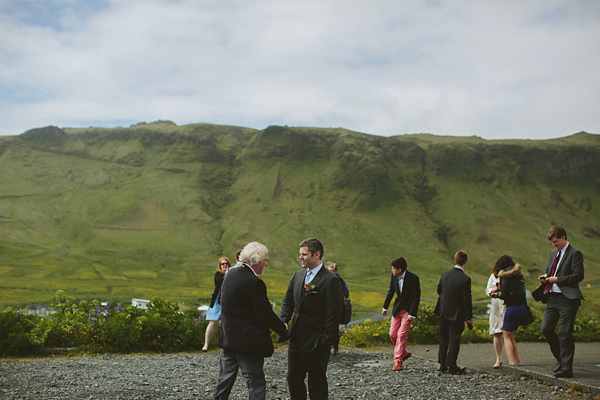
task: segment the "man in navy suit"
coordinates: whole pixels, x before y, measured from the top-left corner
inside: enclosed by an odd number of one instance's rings
[[[443,272],[437,288],[439,296],[434,313],[440,317],[440,340],[438,358],[441,371],[453,374],[466,374],[466,368],[457,367],[457,360],[460,347],[460,337],[464,329],[465,320],[471,328],[473,323],[471,288],[471,279],[464,272],[468,257],[467,253],[461,250],[456,253],[454,258],[455,266],[451,269]]]
[[[544,291],[549,294],[541,328],[550,346],[552,352],[558,363],[554,371],[557,378],[569,378],[573,376],[573,371],[572,367],[575,347],[573,336],[573,330],[575,317],[583,297],[578,285],[584,278],[584,268],[582,252],[572,246],[567,240],[567,233],[562,227],[554,226],[549,231],[546,238],[551,241],[555,249],[550,252],[545,273],[538,278],[546,286]],[[554,331],[558,323],[558,334]]]
[[[288,350],[288,365],[287,378],[291,400],[305,400],[307,396],[306,387],[304,382],[308,373],[308,389],[311,400],[326,400],[328,396],[328,386],[326,374],[332,342],[338,329],[343,297],[339,279],[323,265],[321,261],[324,251],[322,243],[316,238],[309,238],[300,243],[299,257],[303,268],[295,273],[290,282],[282,303],[280,318],[286,323],[293,319],[288,332],[290,339]]]
[[[268,249],[256,241],[244,246],[239,257],[241,265],[230,269],[221,287],[221,327],[219,331],[218,343],[222,350],[220,355],[218,383],[214,393],[214,399],[228,399],[239,369],[246,380],[249,399],[265,400],[266,382],[263,367],[265,357],[269,357],[275,352],[269,329],[273,330],[281,337],[286,337],[287,325],[277,317],[267,296],[266,284],[258,277],[268,264]]]
[[[408,332],[413,321],[416,318],[421,294],[419,278],[413,273],[407,271],[407,263],[405,259],[401,257],[391,261],[392,273],[389,290],[383,305],[382,315],[387,317],[387,310],[395,293],[396,299],[393,306],[391,324],[389,334],[394,346],[394,364],[393,371],[399,371],[404,369],[403,364],[404,360],[410,357],[411,353],[407,351],[406,346]]]

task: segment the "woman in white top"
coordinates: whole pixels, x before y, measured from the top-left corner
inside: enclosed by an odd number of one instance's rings
[[[497,276],[498,271],[494,268],[489,278],[485,292],[489,296],[491,297],[491,303],[489,319],[489,334],[493,336],[493,343],[496,355],[496,361],[493,367],[495,369],[501,368],[502,364],[503,333],[502,329],[505,309],[504,301],[497,297],[500,291],[499,284],[499,279]]]

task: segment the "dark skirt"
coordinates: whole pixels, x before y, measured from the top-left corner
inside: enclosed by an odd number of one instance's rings
[[[503,331],[512,332],[516,331],[520,325],[524,324],[527,311],[526,304],[516,305],[507,306],[505,312],[503,325],[502,329]]]

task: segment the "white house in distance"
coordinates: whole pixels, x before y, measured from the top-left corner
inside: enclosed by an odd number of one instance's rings
[[[135,298],[133,298],[132,301],[132,306],[134,306],[141,309],[147,309],[147,303],[151,302],[150,301],[150,300]]]

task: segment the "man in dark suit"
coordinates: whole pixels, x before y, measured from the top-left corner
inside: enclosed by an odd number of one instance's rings
[[[421,292],[419,279],[417,275],[407,271],[407,264],[405,259],[401,257],[391,261],[392,273],[389,290],[383,305],[382,315],[387,317],[387,310],[392,298],[396,293],[396,299],[393,306],[391,324],[389,334],[394,346],[394,371],[399,371],[404,369],[403,364],[404,360],[411,357],[411,353],[406,350],[406,345],[408,332],[413,321],[417,315]]]
[[[286,323],[293,318],[288,332],[290,339],[288,350],[288,365],[287,378],[290,394],[292,400],[305,400],[307,396],[305,378],[308,373],[308,387],[310,399],[317,400],[324,400],[328,398],[328,386],[326,372],[330,354],[331,343],[338,328],[342,303],[342,295],[340,282],[336,276],[323,266],[321,259],[324,253],[323,245],[318,239],[310,238],[300,243],[300,259],[303,268],[295,273],[290,282],[282,303],[281,320]]]
[[[218,343],[222,350],[220,355],[218,383],[214,393],[214,399],[228,399],[239,369],[246,380],[250,399],[265,399],[266,382],[263,370],[264,358],[273,355],[274,348],[269,329],[273,330],[282,337],[286,337],[287,325],[277,317],[267,296],[266,284],[258,277],[268,264],[268,248],[257,242],[252,242],[245,246],[240,255],[241,266],[230,269],[221,287],[221,327],[219,331]]]
[[[540,281],[546,285],[544,291],[549,293],[547,305],[544,314],[541,328],[550,346],[552,353],[559,363],[554,370],[556,378],[568,378],[574,376],[572,367],[575,347],[573,336],[573,328],[576,314],[583,298],[578,285],[584,278],[583,254],[567,241],[567,233],[562,227],[554,226],[548,231],[547,238],[556,249],[550,252],[545,273],[539,277]],[[558,322],[558,334],[554,331]]]
[[[438,359],[441,371],[453,374],[466,374],[466,368],[461,368],[456,365],[460,346],[460,337],[464,329],[465,320],[471,328],[473,323],[471,289],[471,279],[463,272],[469,256],[463,251],[458,251],[454,257],[455,266],[451,269],[443,272],[437,288],[439,296],[434,313],[440,317],[440,339]]]

